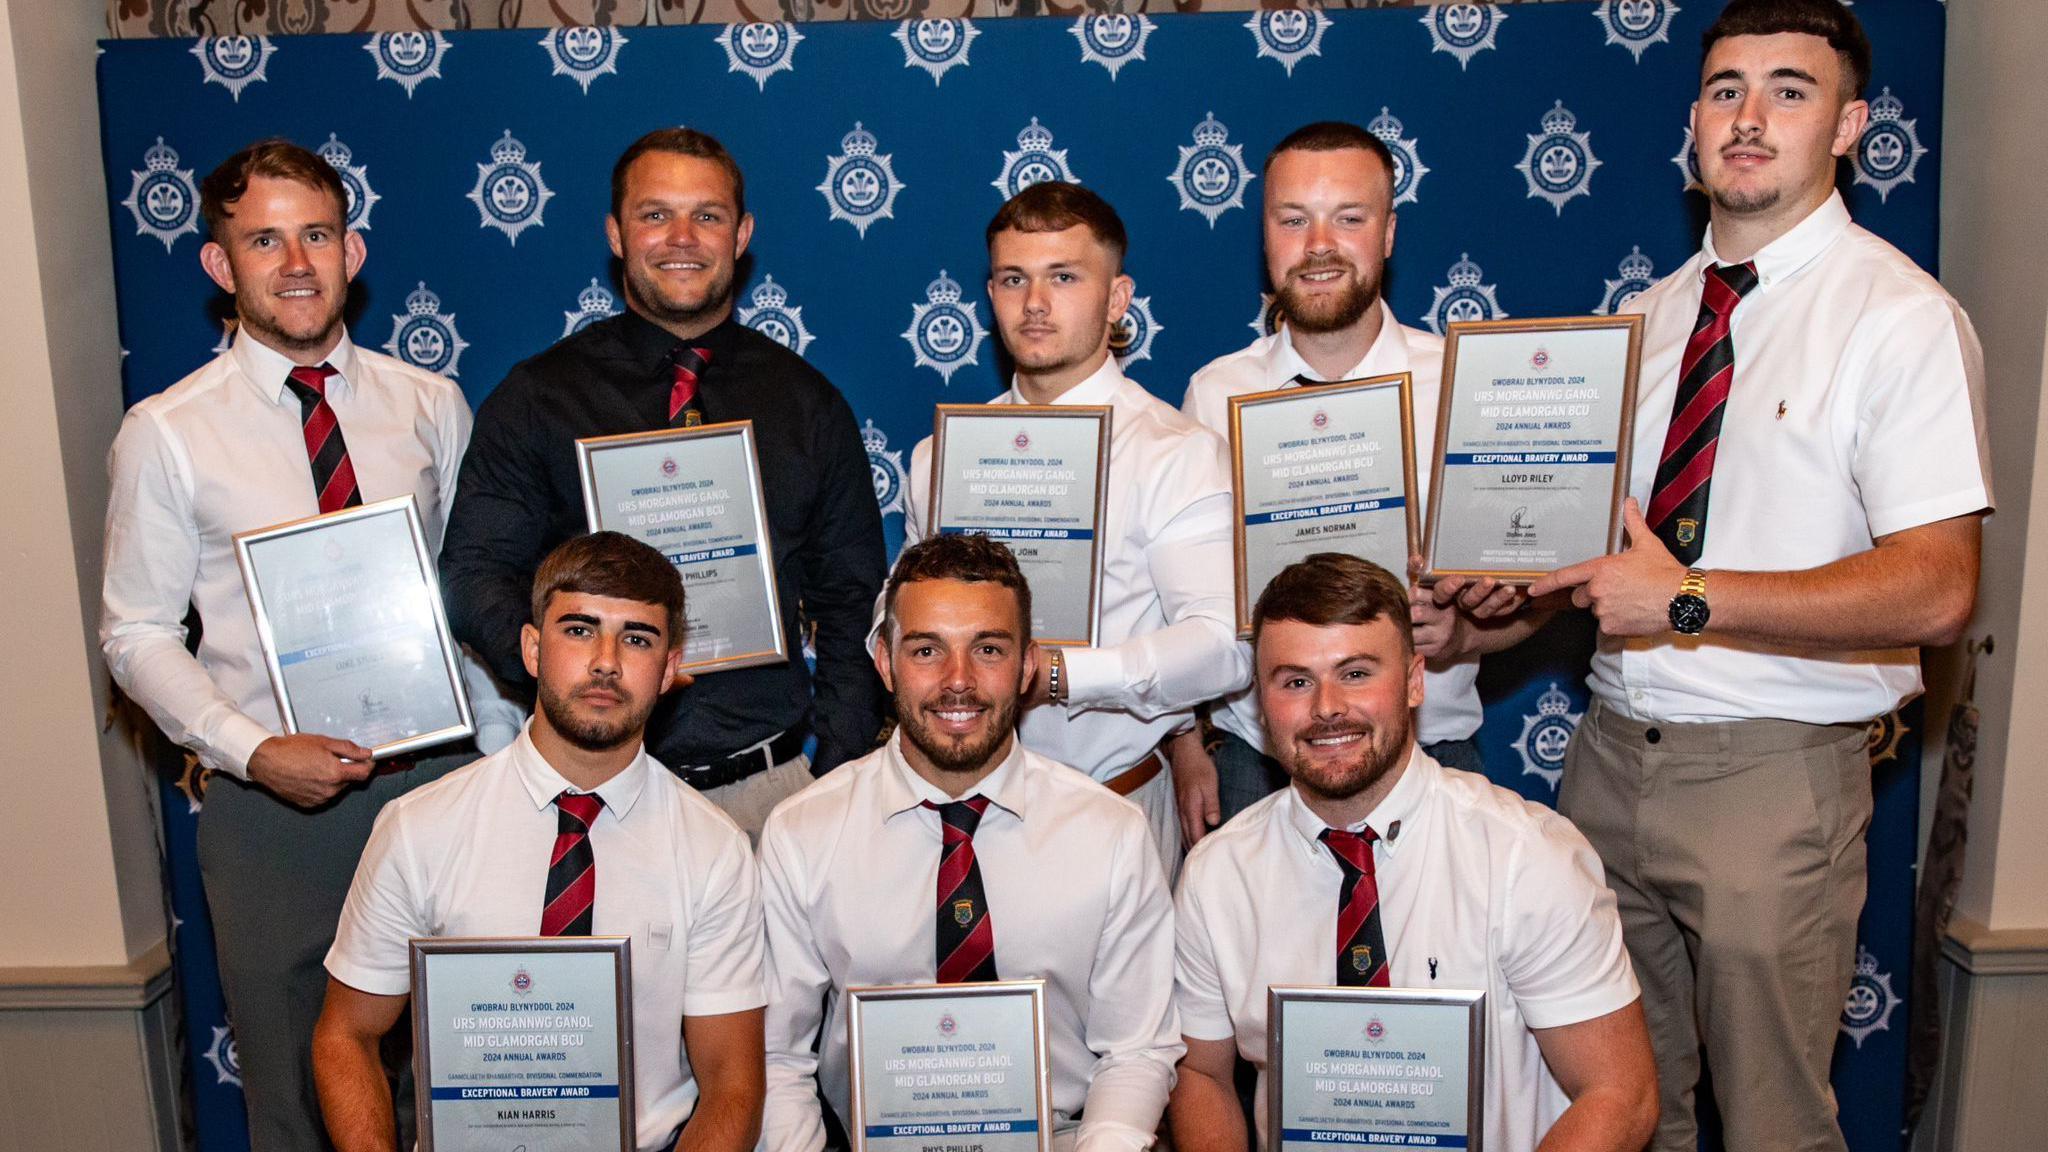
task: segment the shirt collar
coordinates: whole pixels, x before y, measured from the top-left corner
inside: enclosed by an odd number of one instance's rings
[[[1054,400],[1054,405],[1111,405],[1126,381],[1114,355],[1109,355],[1099,369]],[[1012,387],[999,399],[1002,403],[1019,404],[1029,403],[1018,390],[1013,379]]]
[[[229,353],[236,367],[264,400],[298,410],[299,400],[286,384],[290,373],[297,365],[283,354],[256,339],[238,325]],[[338,342],[324,360],[337,374],[329,380],[327,387],[344,396],[355,387],[359,362],[345,327]]]
[[[572,790],[573,786],[550,765],[531,740],[532,722],[530,718],[518,738],[507,751],[513,767],[537,810],[545,810],[563,790]],[[643,747],[628,767],[594,790],[614,817],[623,820],[643,793],[649,780],[653,762]]]
[[[883,822],[920,807],[925,801],[943,805],[956,799],[929,783],[911,767],[902,751],[903,734],[900,725],[883,748],[885,766],[878,779],[883,792]],[[1024,817],[1023,787],[1019,780],[1024,752],[1021,739],[1013,739],[1010,751],[1003,761],[968,794],[986,796],[993,805],[1008,812],[1020,820]]]
[[[1404,335],[1387,302],[1382,298],[1374,303],[1382,318],[1379,333],[1360,361],[1339,379],[1359,379],[1408,371],[1409,366]],[[1297,375],[1318,382],[1327,382],[1305,360],[1294,346],[1291,327],[1283,323],[1277,334],[1267,362],[1267,385],[1270,390],[1294,387]]]
[[[1795,274],[1818,258],[1847,230],[1852,220],[1840,193],[1836,190],[1827,200],[1791,229],[1760,250],[1751,260],[1755,263],[1759,288],[1768,289],[1777,281]],[[1702,253],[1705,259],[1698,271],[1702,278],[1710,268],[1722,262],[1715,248],[1711,223],[1702,242]]]
[[[673,350],[681,341],[672,333],[629,307],[620,314],[618,332],[632,362],[643,367],[651,379],[658,379],[665,388],[668,383],[667,377],[658,371],[666,365]],[[730,314],[720,324],[687,342],[693,346],[711,350],[711,362],[714,374],[718,365],[729,362],[736,347],[738,321]]]
[[[1390,854],[1398,853],[1404,837],[1412,842],[1416,831],[1415,822],[1423,804],[1432,793],[1441,775],[1441,767],[1418,746],[1411,746],[1411,754],[1402,776],[1390,793],[1380,802],[1361,824],[1347,829],[1355,832],[1369,826],[1378,837],[1382,847]],[[1288,789],[1286,817],[1291,828],[1313,849],[1321,852],[1320,836],[1327,826],[1302,799],[1296,787],[1291,784]]]

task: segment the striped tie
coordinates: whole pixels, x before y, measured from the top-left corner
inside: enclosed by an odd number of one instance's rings
[[[671,353],[673,368],[673,380],[669,404],[669,423],[673,426],[696,426],[703,422],[702,411],[696,402],[700,378],[708,368],[712,358],[711,349],[678,344]]]
[[[1326,828],[1321,836],[1344,872],[1338,902],[1336,983],[1343,986],[1390,986],[1389,955],[1383,936],[1372,844],[1379,837],[1369,827],[1361,834]]]
[[[355,474],[336,415],[325,396],[326,381],[338,373],[329,365],[324,363],[316,367],[296,366],[289,374],[287,385],[301,401],[303,435],[318,501],[319,512],[323,514],[361,505],[362,501]]]
[[[598,794],[565,791],[555,798],[558,814],[558,832],[549,865],[540,934],[544,936],[592,936],[596,878],[594,854],[589,839],[590,830],[604,805]]]
[[[1681,563],[1691,567],[1703,552],[1710,487],[1723,416],[1736,365],[1729,321],[1739,300],[1759,283],[1753,263],[1713,266],[1704,278],[1703,295],[1696,327],[1683,352],[1680,379],[1646,518],[1652,529]]]
[[[940,984],[998,980],[993,951],[993,927],[974,850],[972,836],[991,801],[980,795],[941,805],[926,801],[922,805],[939,813],[943,826],[944,839],[937,884],[936,978]]]

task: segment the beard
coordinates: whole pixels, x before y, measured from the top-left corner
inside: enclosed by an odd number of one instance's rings
[[[941,772],[970,774],[983,768],[1013,732],[1018,704],[1014,694],[999,702],[988,701],[972,695],[951,695],[942,693],[921,704],[898,707],[899,727],[907,739]],[[939,734],[925,716],[927,707],[942,711],[951,708],[987,708],[988,723],[979,737],[955,738]]]
[[[1715,189],[1709,191],[1716,207],[1732,215],[1744,215],[1764,212],[1776,206],[1782,197],[1782,191],[1777,188],[1768,188],[1745,193]]]
[[[288,354],[317,351],[326,347],[342,324],[346,290],[342,301],[336,301],[323,320],[287,328],[276,313],[266,306],[260,294],[252,289],[246,294],[236,293],[237,324],[266,346]]]
[[[1413,729],[1412,716],[1404,711],[1394,726],[1382,728],[1358,722],[1341,722],[1314,725],[1295,734],[1290,746],[1288,769],[1293,779],[1315,797],[1331,801],[1347,800],[1371,788],[1404,760]],[[1300,747],[1306,741],[1357,732],[1363,734],[1350,761],[1334,764],[1312,760]]]
[[[588,752],[607,752],[640,739],[655,701],[651,699],[643,703],[636,703],[615,683],[605,685],[606,689],[622,696],[626,712],[613,721],[581,716],[572,709],[574,695],[589,685],[583,685],[566,695],[554,690],[543,681],[536,692],[540,708],[551,728],[571,745]]]
[[[1324,333],[1342,330],[1357,322],[1378,299],[1380,284],[1378,274],[1368,277],[1348,261],[1339,259],[1305,261],[1289,270],[1277,293],[1279,305],[1288,323],[1297,330],[1307,333]],[[1352,279],[1348,287],[1340,293],[1308,296],[1299,285],[1298,276],[1332,268],[1352,272]]]
[[[1105,345],[1109,327],[1105,324],[1083,337],[1079,334],[1054,348],[1027,348],[1022,353],[1011,351],[1011,359],[1018,370],[1041,375],[1051,374],[1084,364]]]
[[[694,300],[672,296],[654,275],[629,262],[623,266],[630,297],[646,317],[659,324],[683,326],[692,326],[716,316],[732,302],[733,268],[728,264],[710,284],[702,297]]]

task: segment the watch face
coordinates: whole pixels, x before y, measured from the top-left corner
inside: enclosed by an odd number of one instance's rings
[[[1709,617],[1708,603],[1698,595],[1682,594],[1677,596],[1670,602],[1669,617],[1674,630],[1682,634],[1698,634],[1704,629]]]

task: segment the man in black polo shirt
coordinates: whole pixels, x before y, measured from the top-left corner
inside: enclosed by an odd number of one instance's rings
[[[666,698],[648,723],[649,751],[757,835],[770,807],[823,772],[872,749],[882,722],[882,690],[863,645],[872,608],[885,574],[885,547],[864,448],[848,403],[824,377],[786,348],[732,320],[735,265],[753,233],[740,168],[717,140],[693,129],[652,131],[629,147],[614,166],[607,239],[623,266],[627,311],[574,334],[514,368],[481,407],[460,477],[440,565],[452,628],[505,682],[532,690],[516,645],[534,569],[551,548],[587,529],[574,448],[576,438],[743,419],[754,421],[785,632],[794,641],[815,624],[816,674],[803,661],[709,674]],[[816,762],[802,759],[803,739],[816,731]]]

